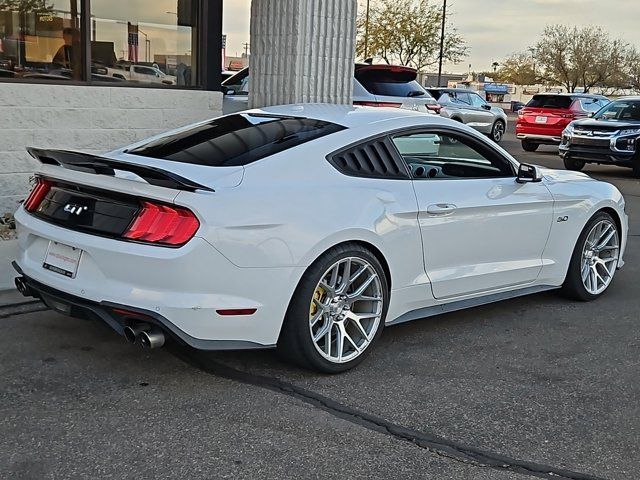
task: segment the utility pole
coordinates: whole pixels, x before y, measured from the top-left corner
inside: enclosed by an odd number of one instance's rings
[[[442,71],[443,58],[444,54],[445,30],[446,22],[446,16],[447,0],[443,0],[442,22],[441,29],[440,50],[439,59],[438,82],[438,87],[442,86],[441,85]]]
[[[365,61],[368,57],[368,46],[369,28],[370,6],[370,0],[367,0],[366,7],[365,33],[365,37],[364,42],[365,42],[364,51],[364,59]]]
[[[244,48],[245,57],[248,57],[248,53],[250,45],[249,43],[245,43],[243,44]]]

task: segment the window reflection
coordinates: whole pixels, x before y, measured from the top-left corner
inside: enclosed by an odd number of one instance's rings
[[[54,1],[48,0],[2,0],[0,4],[0,78],[36,78],[58,80],[80,80],[82,71],[80,41],[80,11],[79,0]]]
[[[195,21],[196,15],[195,6],[197,2],[185,0],[130,0],[125,3],[111,0],[91,0],[92,16],[92,69],[102,68],[101,74],[111,79],[160,86],[195,86],[195,81]]]

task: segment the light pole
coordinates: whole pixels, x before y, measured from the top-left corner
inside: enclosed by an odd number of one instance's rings
[[[446,17],[447,0],[444,0],[443,2],[442,19],[441,31],[440,48],[439,59],[438,82],[438,87],[441,87],[442,68],[444,52],[445,33]]]
[[[370,4],[370,0],[367,0],[366,7],[365,29],[365,36],[364,43],[365,41],[364,52],[364,59],[365,61],[368,57],[368,46],[369,26]]]

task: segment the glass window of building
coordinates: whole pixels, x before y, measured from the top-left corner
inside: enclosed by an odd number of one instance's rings
[[[177,86],[188,87],[197,85],[196,64],[197,37],[196,20],[198,16],[196,0],[129,0],[124,2],[109,0],[91,0],[91,68],[93,81],[119,81],[156,86]]]
[[[1,0],[0,5],[0,78],[41,79],[60,81],[82,80],[82,60],[80,26],[80,0]]]

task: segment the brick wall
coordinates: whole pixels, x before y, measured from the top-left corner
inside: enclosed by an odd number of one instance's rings
[[[28,179],[38,165],[24,150],[28,146],[77,150],[93,153],[101,153],[155,134],[193,122],[218,116],[222,111],[222,94],[217,92],[165,89],[22,84],[0,83],[0,214],[14,211],[18,201],[24,198],[28,191]]]

